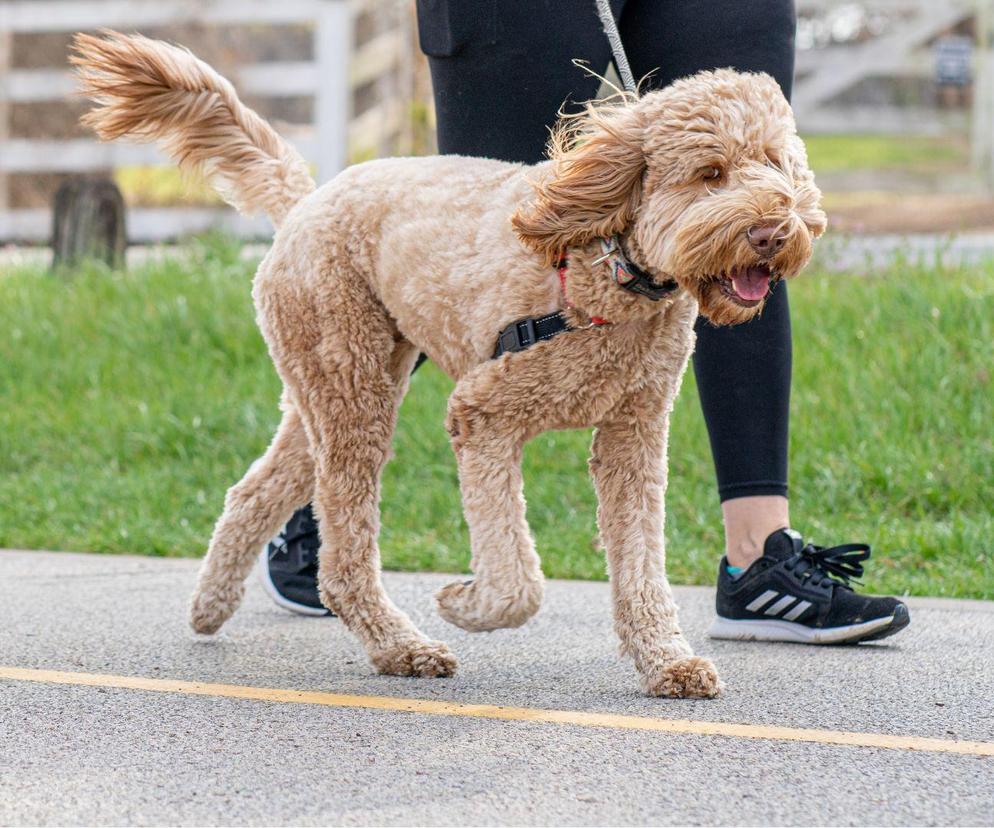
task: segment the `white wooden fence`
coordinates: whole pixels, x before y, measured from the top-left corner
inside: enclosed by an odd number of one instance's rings
[[[84,173],[124,166],[153,166],[172,165],[155,147],[117,143],[105,145],[88,138],[65,140],[18,139],[10,135],[10,109],[18,103],[51,101],[55,106],[73,94],[73,80],[68,69],[11,69],[11,43],[19,33],[68,32],[106,27],[129,31],[176,24],[225,25],[260,24],[274,25],[309,24],[313,33],[313,59],[305,62],[271,62],[239,65],[232,79],[241,92],[272,98],[307,96],[313,97],[313,123],[285,133],[315,167],[320,181],[329,179],[347,163],[349,140],[360,143],[368,133],[379,134],[404,118],[403,102],[395,98],[385,100],[356,119],[351,118],[352,90],[405,67],[407,33],[401,28],[382,32],[357,49],[353,48],[353,16],[374,6],[378,0],[0,0],[0,240],[41,241],[50,236],[50,209],[13,209],[8,198],[7,178],[12,174],[53,173]],[[131,209],[127,220],[131,241],[154,241],[221,226],[246,237],[268,234],[265,221],[243,219],[229,210],[208,208]]]
[[[800,129],[806,132],[829,132],[940,133],[952,129],[963,130],[966,125],[965,116],[941,112],[933,106],[880,106],[839,104],[835,98],[870,78],[931,78],[934,74],[934,55],[928,44],[938,35],[970,18],[977,10],[978,0],[867,0],[857,5],[850,0],[797,0],[798,15],[813,15],[834,8],[861,5],[868,10],[891,12],[892,18],[885,31],[874,37],[853,43],[798,51],[796,63],[797,80],[794,85],[793,105]]]

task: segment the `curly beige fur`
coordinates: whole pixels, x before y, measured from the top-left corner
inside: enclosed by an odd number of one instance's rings
[[[525,516],[520,465],[523,444],[545,430],[596,427],[590,466],[599,501],[598,520],[611,578],[616,630],[647,694],[711,698],[721,687],[711,662],[694,656],[679,627],[665,568],[663,531],[668,419],[693,343],[693,326],[698,310],[718,325],[745,321],[763,308],[729,292],[729,274],[764,263],[786,278],[800,272],[826,222],[789,106],[771,77],[723,71],[701,73],[639,98],[626,96],[612,106],[591,106],[553,142],[553,160],[531,167],[463,156],[381,160],[351,167],[313,194],[301,179],[303,162],[239,102],[226,82],[187,52],[142,38],[110,34],[103,40],[82,37],[76,63],[101,108],[88,118],[103,135],[161,139],[179,160],[221,174],[242,207],[261,207],[282,224],[253,284],[258,320],[284,385],[283,420],[269,450],[230,491],[212,539],[192,604],[191,622],[197,631],[214,632],[236,611],[254,555],[299,505],[314,499],[321,531],[319,585],[323,600],[361,640],[376,668],[385,673],[426,676],[452,675],[456,661],[444,644],[426,639],[382,590],[378,547],[380,478],[413,361],[422,350],[456,381],[446,423],[455,449],[472,554],[473,581],[446,586],[436,597],[443,618],[470,631],[522,625],[539,609],[544,579]],[[604,234],[620,234],[632,258],[658,278],[675,278],[681,289],[659,303],[623,290],[613,282],[609,265],[596,262]],[[498,331],[517,319],[566,308],[575,329],[521,352],[491,359]],[[775,226],[784,238],[776,254],[757,254],[746,234],[757,225]],[[566,297],[549,263],[565,251],[570,256]],[[590,326],[595,315],[611,324]]]
[[[227,202],[243,213],[266,212],[277,228],[294,205],[316,188],[305,160],[254,112],[243,105],[229,82],[183,48],[137,35],[126,36],[104,31],[104,37],[76,34],[71,62],[76,66],[82,92],[100,105],[82,118],[104,141],[126,137],[146,141],[160,141],[164,149],[185,171],[204,174]]]

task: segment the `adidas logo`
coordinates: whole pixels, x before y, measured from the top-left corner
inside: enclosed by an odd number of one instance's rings
[[[785,620],[792,621],[799,617],[807,608],[811,606],[811,602],[804,600],[799,601],[795,595],[783,595],[775,590],[766,590],[746,606],[747,610],[758,613],[765,607],[764,616],[781,617]]]

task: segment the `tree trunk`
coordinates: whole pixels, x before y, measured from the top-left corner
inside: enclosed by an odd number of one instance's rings
[[[98,259],[113,268],[123,267],[126,242],[124,199],[117,187],[111,180],[79,177],[67,180],[57,191],[54,204],[53,253],[53,268],[70,267],[86,259]]]

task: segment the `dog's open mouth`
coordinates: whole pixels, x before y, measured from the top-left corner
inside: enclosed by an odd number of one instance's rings
[[[754,307],[764,300],[769,292],[771,279],[773,274],[769,266],[764,264],[759,264],[733,268],[727,275],[723,274],[717,279],[720,290],[723,294],[738,304],[745,307]]]

